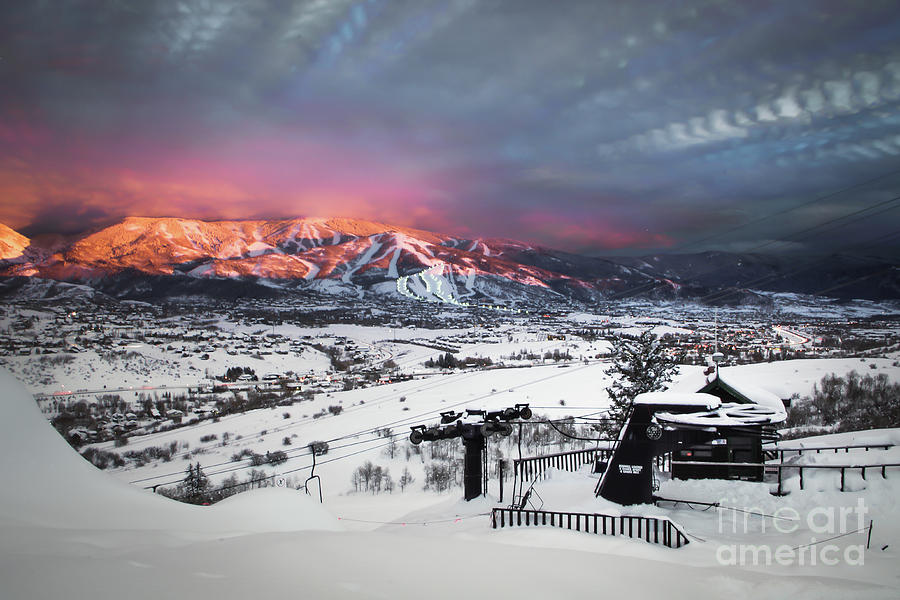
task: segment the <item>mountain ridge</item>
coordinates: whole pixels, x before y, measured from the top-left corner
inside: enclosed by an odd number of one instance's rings
[[[879,299],[900,298],[900,274],[890,261],[842,258],[808,260],[804,263],[782,257],[717,252],[612,258],[582,256],[523,242],[499,238],[468,238],[360,219],[307,217],[276,219],[206,221],[174,217],[128,217],[112,225],[74,237],[40,236],[29,238],[4,225],[0,225],[0,277],[26,276],[73,282],[102,282],[118,276],[133,278],[141,276],[264,280],[278,286],[316,286],[331,290],[363,289],[383,292],[392,290],[386,283],[395,282],[397,292],[422,299],[455,302],[464,297],[482,297],[515,302],[516,288],[531,298],[536,290],[549,297],[588,302],[636,295],[654,298],[719,298],[726,293],[736,302],[755,301],[753,290],[813,293],[820,289],[851,287],[849,295]],[[412,288],[400,289],[400,282],[418,276]]]

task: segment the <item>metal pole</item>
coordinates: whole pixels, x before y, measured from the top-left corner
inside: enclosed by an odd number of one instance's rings
[[[518,424],[518,437],[517,441],[518,447],[518,454],[519,464],[523,466],[521,462],[522,458],[522,424],[520,421]],[[524,469],[522,475],[522,476],[518,483],[519,487],[517,491],[514,484],[514,490],[513,492],[514,496],[513,501],[515,501],[515,497],[517,494],[521,497],[524,480]]]
[[[485,447],[482,451],[482,495],[487,496],[489,475],[488,470],[488,460],[487,455],[486,440],[485,443]]]

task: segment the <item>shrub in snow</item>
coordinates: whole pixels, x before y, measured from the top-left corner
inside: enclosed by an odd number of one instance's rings
[[[389,473],[389,469],[374,464],[370,461],[367,461],[355,470],[351,478],[352,483],[355,491],[370,491],[374,494],[383,491],[393,492],[394,487],[394,483]]]
[[[280,449],[276,451],[270,452],[267,451],[266,456],[266,462],[273,465],[278,465],[283,463],[287,461],[288,457],[286,453]]]
[[[849,431],[900,426],[900,383],[891,383],[886,374],[860,376],[856,371],[851,371],[846,377],[839,377],[833,374],[827,375],[814,387],[812,396],[793,402],[788,414],[787,426],[796,427],[813,425],[826,427],[836,431]]]
[[[454,470],[451,465],[438,463],[433,463],[426,466],[425,471],[425,484],[424,489],[428,490],[432,489],[439,492],[447,490],[456,483]]]
[[[116,453],[100,450],[93,448],[89,448],[80,454],[95,466],[101,469],[105,469],[111,466],[116,467],[124,466],[125,461],[121,456]]]
[[[407,486],[413,483],[416,481],[405,466],[403,472],[398,482],[401,488],[401,491],[404,491]]]
[[[321,456],[327,454],[329,447],[328,443],[323,441],[314,441],[308,444],[308,448],[317,456]]]

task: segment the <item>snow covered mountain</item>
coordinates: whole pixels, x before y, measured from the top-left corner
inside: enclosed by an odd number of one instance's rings
[[[509,240],[468,240],[442,234],[360,220],[308,218],[264,221],[225,221],[211,222],[173,218],[127,218],[122,222],[79,238],[61,249],[29,247],[29,240],[8,229],[0,274],[7,276],[32,276],[65,281],[94,281],[118,275],[185,276],[196,278],[261,278],[280,285],[301,283],[322,287],[370,287],[386,283],[385,290],[394,289],[399,278],[438,268],[452,295],[475,294],[477,279],[489,279],[493,287],[515,284],[546,290],[574,288],[597,291],[605,286],[601,279],[576,277],[522,260],[523,253],[542,250]]]
[[[286,288],[306,287],[337,293],[366,291],[400,294],[425,300],[464,303],[469,299],[501,301],[550,298],[591,302],[602,299],[634,296],[703,298],[727,292],[729,303],[759,299],[744,288],[808,293],[823,282],[839,284],[847,271],[857,279],[869,269],[876,278],[863,297],[894,298],[900,296],[897,269],[885,264],[830,264],[823,276],[821,264],[799,279],[785,259],[711,253],[691,255],[608,259],[575,255],[511,240],[495,239],[464,239],[449,235],[368,221],[342,218],[305,218],[246,221],[204,221],[188,219],[131,217],[95,232],[67,239],[58,236],[30,239],[0,224],[0,276],[22,276],[89,284],[122,292],[124,283],[143,279],[174,278],[204,281],[239,280]],[[805,285],[793,285],[789,276]]]
[[[0,260],[13,259],[22,256],[25,250],[30,244],[29,239],[3,224],[0,224]]]

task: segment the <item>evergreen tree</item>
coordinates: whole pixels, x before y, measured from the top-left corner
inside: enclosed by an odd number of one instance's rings
[[[666,354],[657,337],[646,330],[637,339],[619,338],[614,339],[612,352],[613,366],[606,372],[615,378],[611,386],[606,390],[611,400],[609,415],[611,419],[601,426],[601,431],[611,438],[615,438],[628,417],[635,397],[643,393],[666,390],[665,384],[671,380],[677,368],[675,362]]]
[[[198,462],[196,465],[190,464],[185,477],[181,484],[183,501],[192,504],[202,504],[209,503],[210,499],[209,489],[210,485]]]

